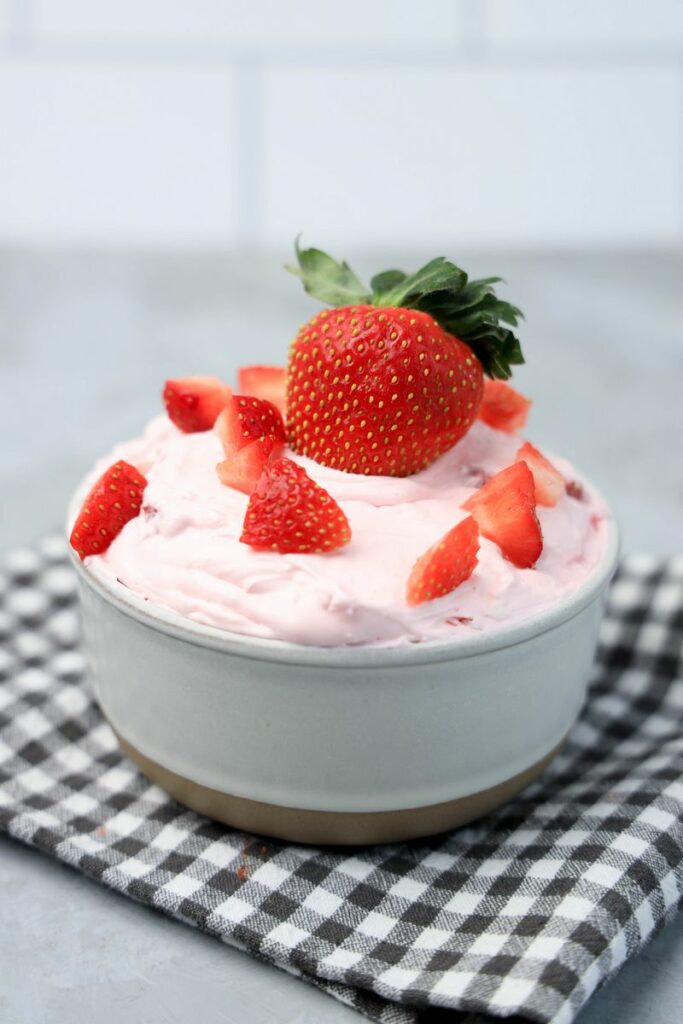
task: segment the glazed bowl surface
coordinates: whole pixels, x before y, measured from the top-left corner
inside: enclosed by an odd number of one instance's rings
[[[125,750],[149,777],[186,805],[236,827],[299,842],[358,844],[416,838],[460,825],[501,805],[538,775],[557,752],[583,704],[607,587],[618,562],[618,530],[609,518],[603,554],[587,579],[568,597],[516,624],[449,641],[395,646],[315,647],[239,635],[198,623],[147,601],[90,564],[85,566],[73,555],[79,583],[85,642],[97,699]]]

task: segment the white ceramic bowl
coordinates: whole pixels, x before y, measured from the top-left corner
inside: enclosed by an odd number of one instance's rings
[[[351,844],[390,841],[426,835],[464,823],[502,804],[541,772],[563,742],[583,703],[605,592],[617,563],[618,537],[615,522],[610,519],[604,555],[587,580],[569,598],[517,624],[465,639],[397,647],[320,648],[249,637],[202,625],[144,600],[93,566],[84,567],[74,554],[79,581],[86,643],[98,701],[126,751],[152,779],[185,804],[237,827],[302,842]]]

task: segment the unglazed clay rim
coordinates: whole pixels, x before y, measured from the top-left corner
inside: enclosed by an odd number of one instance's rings
[[[290,842],[351,846],[412,840],[448,831],[478,819],[506,804],[540,776],[551,763],[564,745],[565,737],[541,758],[521,771],[487,788],[439,803],[391,810],[367,811],[336,811],[304,809],[241,797],[203,785],[164,766],[150,758],[114,730],[124,753],[133,760],[148,778],[185,806],[232,827]]]
[[[148,627],[187,643],[258,661],[330,667],[386,667],[460,660],[510,647],[550,631],[575,616],[596,599],[614,574],[618,561],[620,542],[618,526],[601,494],[589,481],[585,481],[592,494],[605,508],[606,544],[600,559],[586,580],[572,593],[550,607],[508,626],[486,630],[478,635],[447,641],[431,641],[399,646],[372,644],[353,646],[322,646],[298,644],[283,640],[258,638],[198,623],[180,614],[155,604],[110,577],[96,565],[85,566],[70,546],[69,553],[79,578],[118,611]],[[67,536],[81,502],[85,486],[83,482],[70,502],[67,523]]]

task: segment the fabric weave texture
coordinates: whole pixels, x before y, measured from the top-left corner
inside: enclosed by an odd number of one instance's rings
[[[683,896],[683,681],[680,662],[683,633],[683,560],[625,559],[611,589],[586,706],[565,747],[543,776],[506,807],[469,827],[425,841],[347,851],[298,846],[237,832],[185,809],[151,784],[123,754],[94,700],[80,646],[75,580],[62,538],[50,536],[34,548],[16,549],[0,561],[0,826],[12,836],[38,848],[120,892],[182,920],[316,984],[376,1022],[395,1024],[448,1020],[468,1024],[503,1017],[568,1024],[591,994],[675,914]]]

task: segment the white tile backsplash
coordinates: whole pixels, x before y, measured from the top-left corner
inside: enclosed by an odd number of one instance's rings
[[[309,242],[370,243],[388,237],[410,242],[497,246],[558,244],[667,243],[676,240],[679,228],[679,141],[672,127],[678,116],[678,73],[673,70],[563,68],[537,69],[487,67],[456,70],[394,70],[390,75],[377,71],[307,69],[274,71],[266,74],[264,119],[265,217],[269,241],[280,244],[305,227]]]
[[[342,4],[307,0],[118,0],[111,2],[84,0],[35,0],[35,21],[38,34],[66,39],[97,38],[114,41],[123,37],[158,42],[164,39],[185,40],[203,39],[212,44],[219,42],[257,50],[291,46],[321,45],[326,48],[345,46],[367,48],[398,43],[418,45],[440,39],[443,44],[456,39],[459,5],[451,0],[424,0],[418,5],[410,0],[347,0]]]
[[[235,231],[236,215],[233,176],[236,158],[231,130],[234,104],[229,71],[126,67],[66,66],[58,63],[6,61],[0,64],[0,233],[4,241],[87,243],[106,242],[144,244],[229,242]]]
[[[11,242],[228,245],[237,240],[280,245],[299,230],[330,244],[349,241],[387,248],[395,243],[539,246],[676,244],[683,240],[683,0],[422,0],[349,0],[343,5],[302,0],[0,0],[0,245]]]
[[[491,44],[522,44],[535,47],[557,46],[561,47],[574,46],[615,49],[624,45],[635,48],[661,44],[683,43],[683,2],[679,0],[549,0],[484,0],[488,33]]]

